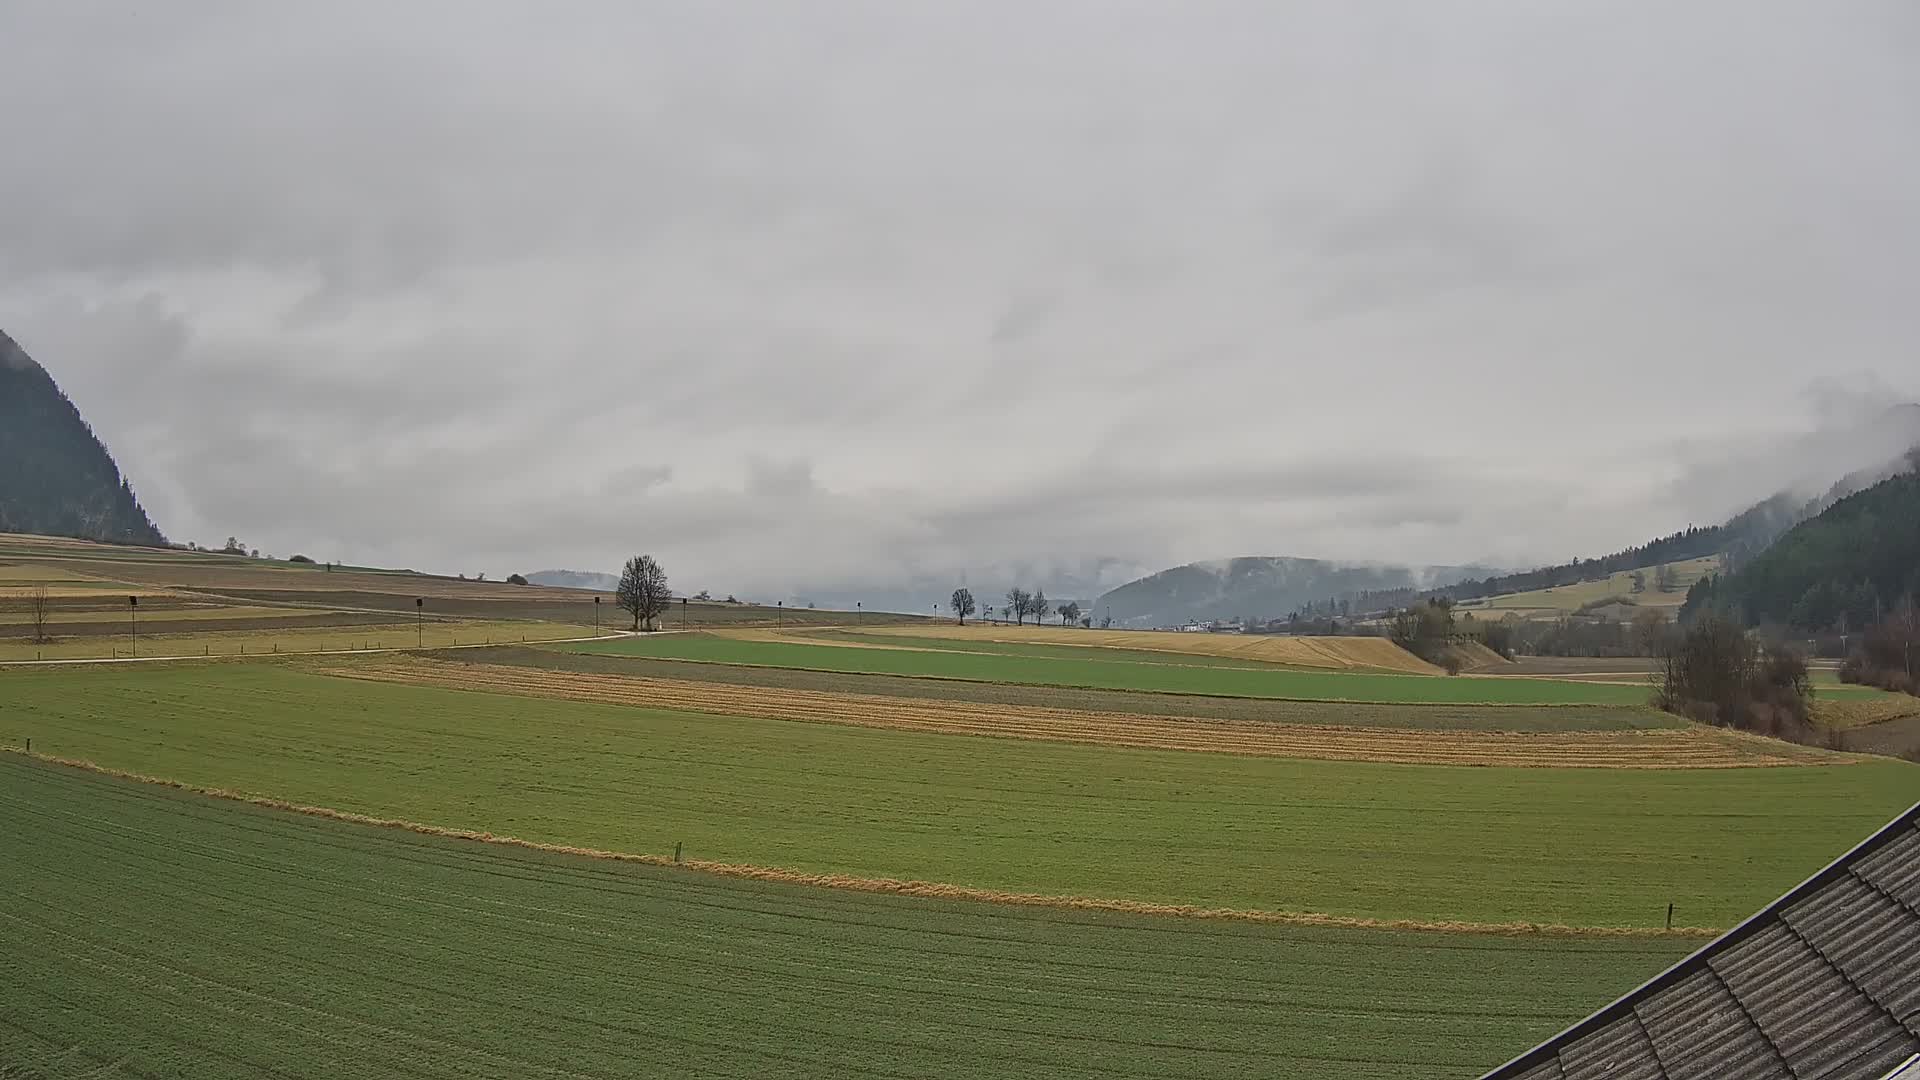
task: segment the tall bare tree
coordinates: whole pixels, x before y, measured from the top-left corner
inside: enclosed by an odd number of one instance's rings
[[[958,617],[960,625],[965,626],[965,619],[977,610],[976,602],[970,590],[963,586],[953,591],[950,601],[950,606]]]
[[[1077,601],[1071,601],[1060,606],[1055,610],[1061,619],[1063,627],[1073,622],[1078,622],[1081,616],[1081,609]]]
[[[644,554],[631,557],[626,563],[616,590],[616,602],[633,617],[632,629],[639,630],[644,625],[648,631],[655,629],[654,620],[664,613],[671,601],[671,594],[664,570],[651,555]]]
[[[1028,612],[1034,617],[1037,626],[1041,624],[1049,612],[1048,603],[1043,589],[1037,588],[1029,598]]]
[[[1016,585],[1005,594],[1008,601],[1008,612],[1015,615],[1017,626],[1021,623],[1030,609],[1031,601],[1031,595]]]
[[[26,598],[26,608],[30,623],[33,629],[33,639],[35,643],[43,643],[48,640],[47,629],[50,617],[50,603],[47,587],[39,584],[29,591]]]

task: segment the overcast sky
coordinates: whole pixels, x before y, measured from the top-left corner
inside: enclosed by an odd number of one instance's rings
[[[1718,515],[1879,449],[1851,445],[1862,415],[1920,389],[1920,4],[1863,2],[943,3],[306,3],[0,0],[0,325],[55,374],[114,451],[169,536],[452,572],[611,567],[632,551],[657,552],[679,586],[758,594],[1051,563],[1109,575],[1240,553],[1514,565],[1592,555]]]

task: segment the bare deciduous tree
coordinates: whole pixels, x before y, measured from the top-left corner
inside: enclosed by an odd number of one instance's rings
[[[1041,624],[1049,612],[1048,603],[1043,590],[1037,588],[1029,598],[1028,611],[1034,618],[1037,626]]]
[[[1008,603],[1007,613],[1015,615],[1017,625],[1023,621],[1030,608],[1032,597],[1025,590],[1015,586],[1009,590],[1006,596]]]
[[[663,568],[650,554],[632,556],[626,563],[616,590],[616,602],[633,617],[632,629],[639,630],[644,625],[647,630],[655,629],[654,620],[664,613],[671,600],[671,594]]]
[[[953,591],[950,601],[950,606],[959,618],[960,625],[965,625],[965,619],[977,610],[976,602],[970,590],[964,586]]]
[[[1081,609],[1077,601],[1072,601],[1059,606],[1056,610],[1062,621],[1063,626],[1079,621],[1081,616]]]
[[[28,592],[26,598],[26,608],[30,623],[33,629],[33,642],[42,644],[48,640],[47,630],[50,616],[50,602],[47,587],[39,584]]]

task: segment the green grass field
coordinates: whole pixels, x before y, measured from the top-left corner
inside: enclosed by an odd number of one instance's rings
[[[5,860],[0,860],[0,939],[6,940],[6,978],[0,978],[0,1075],[31,1077],[639,1077],[1286,1077],[1350,1080],[1387,1075],[1473,1077],[1676,959],[1691,943],[1669,939],[1570,939],[1324,929],[1138,917],[919,900],[775,884],[477,844],[282,813],[0,756],[0,815],[9,825]]]
[[[424,655],[446,661],[523,666],[537,669],[688,680],[739,685],[1007,705],[1296,724],[1452,731],[1495,731],[1524,732],[1635,730],[1684,727],[1682,719],[1646,706],[1586,705],[1501,706],[1361,703],[1225,697],[935,679],[597,655],[537,647],[508,646],[481,650],[433,651]]]
[[[1184,665],[1162,661],[1152,664],[1128,663],[1076,655],[1060,657],[981,653],[915,651],[737,639],[701,634],[664,635],[561,646],[568,650],[600,655],[654,657],[719,663],[996,682],[1188,694],[1211,694],[1263,698],[1393,703],[1597,704],[1644,705],[1649,694],[1645,686],[1540,680],[1446,677],[1231,666]]]
[[[1900,762],[1682,772],[1474,768],[1307,761],[1001,740],[665,712],[346,680],[262,665],[232,663],[8,674],[0,744],[34,737],[34,750],[143,773],[369,814],[620,851],[667,854],[681,841],[690,857],[862,876],[915,878],[1012,891],[1390,918],[1657,926],[1673,901],[1681,925],[1732,925],[1920,796],[1920,769]]]

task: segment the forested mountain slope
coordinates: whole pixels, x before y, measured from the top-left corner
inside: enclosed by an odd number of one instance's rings
[[[1737,613],[1749,623],[1780,623],[1811,631],[1865,626],[1920,592],[1920,473],[1910,470],[1840,500],[1819,515],[1794,527],[1765,551],[1731,574],[1703,579],[1690,591],[1682,616],[1712,607]]]
[[[166,541],[144,511],[110,454],[47,372],[4,333],[0,331],[0,531],[76,537],[111,542],[159,545]]]

